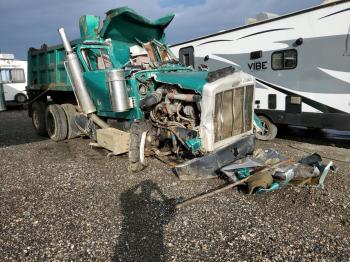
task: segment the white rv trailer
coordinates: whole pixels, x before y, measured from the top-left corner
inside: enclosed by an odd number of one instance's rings
[[[206,65],[210,71],[229,66],[240,69],[255,76],[257,81],[257,87],[255,99],[255,111],[264,121],[269,130],[264,137],[269,140],[277,134],[277,127],[273,124],[304,126],[314,128],[325,128],[341,130],[350,130],[350,0],[328,3],[300,11],[228,30],[173,45],[171,50],[178,56],[180,61],[187,65],[197,67],[201,65]]]
[[[27,100],[26,86],[27,84],[27,61],[17,60],[13,54],[0,54],[0,81],[2,82],[5,100],[6,104],[24,104]]]

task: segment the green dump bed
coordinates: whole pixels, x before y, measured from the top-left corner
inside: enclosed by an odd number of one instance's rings
[[[43,91],[48,89],[52,90],[61,91],[72,91],[71,84],[69,80],[63,63],[65,58],[66,53],[64,49],[63,45],[58,45],[49,47],[44,44],[41,49],[37,49],[31,48],[28,52],[28,90],[32,90],[34,91],[39,90]],[[80,41],[76,40],[71,42],[72,46],[76,45]]]

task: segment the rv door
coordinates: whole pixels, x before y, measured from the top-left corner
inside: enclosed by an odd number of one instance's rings
[[[193,46],[189,46],[187,47],[181,48],[179,51],[179,59],[180,63],[181,63],[186,66],[193,66],[191,67],[195,68],[194,54],[194,50]]]

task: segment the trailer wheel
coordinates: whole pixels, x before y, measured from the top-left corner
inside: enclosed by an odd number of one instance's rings
[[[61,106],[63,109],[65,113],[67,120],[68,130],[67,139],[72,139],[77,137],[81,135],[82,134],[79,129],[75,121],[75,117],[77,113],[75,106],[72,104],[62,104]]]
[[[256,138],[260,140],[265,140],[265,141],[269,140],[273,140],[276,137],[277,133],[277,126],[272,123],[268,118],[263,116],[259,116],[260,119],[264,128],[264,130],[262,131],[256,131]]]
[[[65,139],[66,139],[68,131],[67,118],[63,109],[60,105],[56,104],[52,104],[47,107],[45,116],[46,120],[46,124],[47,132],[50,138],[55,141],[61,141]]]
[[[44,102],[40,101],[37,101],[33,103],[30,108],[31,110],[31,116],[33,125],[37,134],[41,136],[47,136],[46,124],[45,117],[45,113],[46,105]]]
[[[16,103],[20,104],[24,104],[27,100],[27,96],[26,95],[22,93],[17,93],[19,94],[16,94],[14,98],[16,102]]]
[[[129,155],[129,170],[133,172],[138,172],[142,170],[147,166],[143,164],[142,164],[140,160],[140,145],[141,141],[142,133],[148,129],[148,126],[146,122],[135,122],[131,124],[130,134]]]

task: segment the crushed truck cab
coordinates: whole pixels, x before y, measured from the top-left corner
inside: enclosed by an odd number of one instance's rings
[[[41,49],[31,48],[28,53],[29,75],[28,93],[32,102],[29,108],[29,113],[33,120],[33,124],[39,134],[43,135],[47,134],[56,141],[83,135],[88,136],[94,141],[94,145],[103,147],[116,154],[129,153],[130,170],[139,171],[147,165],[146,156],[153,156],[177,163],[176,170],[180,177],[184,179],[212,177],[219,168],[254,151],[253,119],[253,108],[255,81],[251,76],[230,67],[212,72],[186,67],[179,62],[166,44],[164,31],[175,16],[170,14],[155,21],[151,21],[137,14],[131,9],[124,7],[108,11],[104,22],[100,26],[100,18],[92,15],[81,16],[80,23],[81,38],[70,42],[62,28],[59,31],[63,44],[51,47],[43,45]]]

